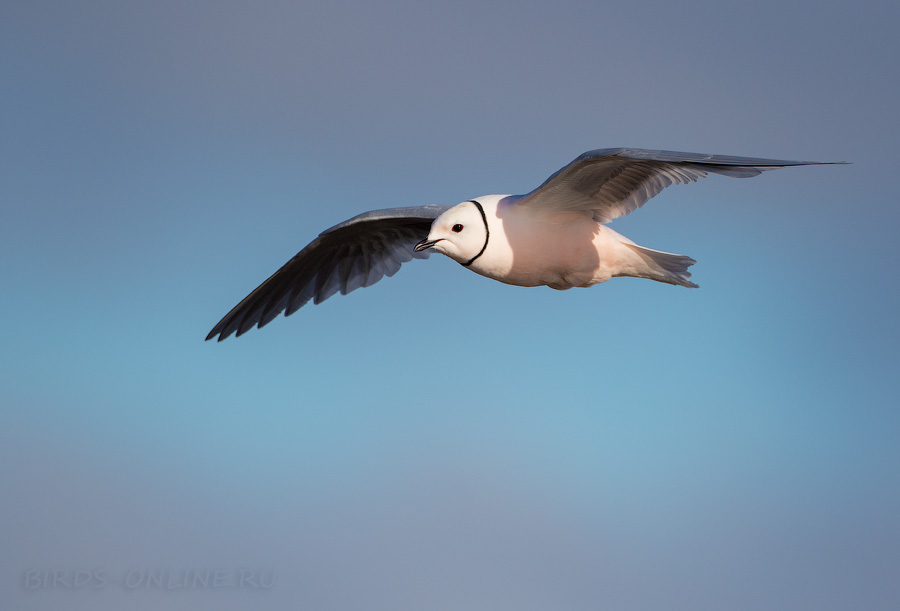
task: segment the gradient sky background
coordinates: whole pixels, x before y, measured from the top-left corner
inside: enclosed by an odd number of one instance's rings
[[[5,2],[0,5],[0,283],[0,402],[0,606],[4,609],[293,609],[327,611],[423,609],[614,610],[884,610],[900,608],[900,313],[897,174],[900,156],[899,4],[884,2],[385,2]],[[402,205],[452,204],[486,193],[525,193],[584,150],[617,145],[793,159],[852,161],[853,165],[784,169],[748,181],[717,177],[667,191],[613,227],[643,245],[693,256],[696,291],[631,278],[565,292],[504,286],[471,273],[443,256],[409,264],[395,277],[219,344],[202,342],[214,322],[321,230],[365,210]],[[28,570],[101,570],[114,579],[132,571],[208,570],[272,570],[278,582],[269,589],[26,588]]]

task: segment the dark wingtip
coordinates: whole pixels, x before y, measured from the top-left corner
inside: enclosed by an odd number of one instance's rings
[[[210,341],[218,336],[217,342],[221,342],[229,336],[221,333],[218,328],[214,328],[206,337],[204,341]]]
[[[209,341],[217,337],[218,335],[217,342],[220,342],[228,338],[233,332],[233,331],[227,329],[227,327],[221,322],[212,329],[206,337],[204,341]]]

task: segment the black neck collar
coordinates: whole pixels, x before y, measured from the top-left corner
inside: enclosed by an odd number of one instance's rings
[[[468,200],[475,205],[480,213],[483,221],[486,233],[485,241],[480,251],[476,255],[466,262],[461,264],[466,267],[468,267],[484,253],[490,237],[490,233],[485,212],[481,204],[475,200]]]

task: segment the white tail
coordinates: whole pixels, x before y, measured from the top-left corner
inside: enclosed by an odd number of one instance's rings
[[[635,265],[634,273],[621,273],[615,275],[639,277],[690,288],[698,288],[698,285],[690,281],[691,274],[687,269],[697,261],[689,257],[655,250],[639,246],[633,243],[621,242],[635,252],[639,257],[642,264]]]

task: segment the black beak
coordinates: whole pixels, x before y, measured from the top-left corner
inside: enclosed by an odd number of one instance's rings
[[[414,252],[420,252],[428,248],[433,247],[436,243],[440,241],[440,239],[436,240],[430,240],[426,239],[417,243],[414,248]]]

